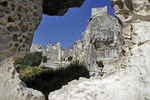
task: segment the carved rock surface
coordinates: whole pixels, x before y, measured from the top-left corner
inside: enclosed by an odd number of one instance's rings
[[[68,10],[70,8],[75,7],[79,7],[83,4],[85,0],[43,0],[43,13],[49,15],[56,15],[61,16],[65,14]]]

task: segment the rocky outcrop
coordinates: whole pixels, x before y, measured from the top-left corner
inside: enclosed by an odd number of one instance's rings
[[[70,99],[73,100],[145,100],[145,97],[149,100],[148,96],[147,94],[143,95],[145,91],[140,84],[143,81],[141,81],[137,78],[135,79],[134,75],[137,75],[133,72],[132,73],[133,75],[129,76],[129,73],[131,74],[131,72],[127,73],[126,72],[125,70],[120,70],[123,72],[121,73],[110,73],[108,74],[104,77],[91,77],[90,79],[82,78],[78,79],[80,80],[74,80],[69,83],[67,84],[69,85],[64,86],[59,90],[54,91],[49,94],[49,100],[70,100]],[[129,68],[128,71],[130,70]]]
[[[92,11],[92,15],[88,22],[89,23],[85,32],[83,32],[83,49],[84,55],[82,55],[82,56],[87,59],[83,59],[89,64],[90,64],[90,71],[100,71],[104,68],[103,72],[104,71],[106,72],[111,70],[115,70],[116,63],[118,59],[120,53],[122,49],[123,42],[121,34],[122,34],[121,27],[117,19],[116,19],[107,13],[107,7],[103,7],[105,8],[93,8]]]
[[[65,98],[67,100],[72,99],[79,100],[77,99],[88,100],[86,99],[94,100],[98,100],[102,99],[107,100],[150,100],[150,76],[149,78],[150,72],[150,57],[149,53],[150,45],[150,34],[149,36],[150,31],[149,26],[150,28],[150,22],[149,18],[150,12],[150,4],[149,0],[111,0],[113,7],[114,5],[115,11],[115,15],[120,19],[120,23],[123,25],[122,32],[123,30],[122,35],[124,39],[124,45],[119,58],[117,62],[117,66],[116,66],[118,70],[110,73],[108,73],[102,77],[96,77],[88,79],[81,79],[78,81],[73,81],[66,86],[65,86],[61,89],[54,92],[50,93],[49,98],[51,100],[57,99],[62,100]]]
[[[27,88],[25,84],[20,80],[19,75],[16,71],[14,67],[12,67],[13,65],[13,58],[8,58],[6,59],[1,62],[0,63],[0,100],[45,100],[45,99],[44,95],[40,92],[36,90],[30,89],[32,88]]]
[[[40,92],[32,89],[26,88],[25,84],[24,86],[23,84],[19,78],[19,75],[17,74],[13,65],[13,58],[22,56],[27,52],[28,52],[32,43],[32,40],[34,32],[37,28],[41,20],[42,14],[42,0],[0,0],[0,92],[0,100],[45,100],[45,99],[44,95]]]
[[[16,55],[19,56],[23,55],[27,52],[28,52],[32,43],[32,40],[34,32],[37,28],[41,20],[42,14],[42,1],[40,0],[36,1],[30,0],[0,0],[0,61],[1,61],[5,58]]]
[[[43,0],[43,13],[49,15],[56,15],[61,16],[65,14],[68,10],[70,8],[75,7],[79,7],[83,4],[85,0]]]

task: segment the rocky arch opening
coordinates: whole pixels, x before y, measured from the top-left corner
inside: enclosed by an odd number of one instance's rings
[[[65,56],[53,57],[54,58],[49,57],[50,60],[51,58],[51,62],[57,62],[58,64],[58,60],[60,62],[60,66],[62,66],[63,63],[69,61],[70,62],[74,60],[72,59],[77,59],[73,57],[75,56],[71,54],[68,49],[65,49],[63,52],[64,53],[66,53]],[[50,54],[51,56],[55,56],[53,54],[57,53],[55,54],[58,55],[62,53],[62,51],[60,51],[61,47],[60,49],[60,43],[50,43],[49,46],[53,47],[51,48],[47,47],[45,48],[50,49],[48,50],[52,52],[48,52],[44,54]],[[100,69],[101,67],[101,71],[102,71],[104,66],[102,62],[101,61],[97,61],[96,64],[97,64]],[[82,41],[77,41],[73,44],[76,44],[74,45],[82,43],[84,41],[80,40]],[[53,42],[53,40],[49,39],[47,39],[47,42]],[[79,51],[75,51],[76,54],[79,55],[80,55],[80,52]],[[73,49],[77,47],[73,46],[70,48]],[[87,22],[89,23],[93,20],[91,19],[91,20]],[[114,42],[109,40],[108,40],[110,42]],[[40,48],[38,49],[42,49],[41,48],[39,45]],[[52,33],[51,31],[49,34]],[[80,49],[81,48],[77,49],[80,50]],[[48,17],[47,15],[46,17]],[[62,18],[61,20],[63,20]],[[40,34],[39,32],[38,34]],[[65,35],[64,33],[63,35]],[[48,37],[47,35],[46,37]],[[56,49],[56,53],[55,51]],[[80,33],[81,35],[81,32]],[[81,47],[82,49],[82,46]]]

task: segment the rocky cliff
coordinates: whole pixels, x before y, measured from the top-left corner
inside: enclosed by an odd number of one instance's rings
[[[123,42],[121,34],[122,34],[121,27],[117,19],[116,19],[107,13],[107,7],[103,7],[105,8],[93,8],[92,11],[92,15],[88,22],[89,23],[85,32],[83,32],[83,49],[84,55],[82,55],[84,60],[89,64],[90,64],[90,70],[93,71],[100,71],[104,68],[105,73],[106,71],[115,70],[115,67],[114,67],[118,59],[120,53],[122,49]]]
[[[79,7],[83,4],[85,0],[43,0],[43,13],[49,15],[56,15],[61,16],[65,14],[68,10],[70,8],[75,7]]]
[[[17,73],[14,67],[11,66],[15,66],[13,64],[14,61],[13,58],[8,58],[6,59],[1,62],[0,63],[0,100],[45,100],[45,96],[40,92],[36,90],[30,89],[32,88],[27,88],[25,84],[25,83],[22,82],[19,78],[19,73]]]

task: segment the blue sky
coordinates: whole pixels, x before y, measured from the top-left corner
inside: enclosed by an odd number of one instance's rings
[[[34,43],[39,43],[43,45],[45,45],[49,44],[49,40],[50,40],[54,43],[56,42],[60,42],[61,44],[61,48],[68,48],[77,40],[82,38],[82,32],[84,32],[87,26],[87,21],[89,17],[90,19],[91,13],[91,8],[102,7],[107,6],[108,8],[108,13],[114,16],[114,10],[112,6],[111,5],[110,0],[86,0],[83,5],[79,8],[70,8],[68,12],[63,16],[51,16],[45,15],[43,14],[41,23],[40,24],[34,35],[33,42]]]

